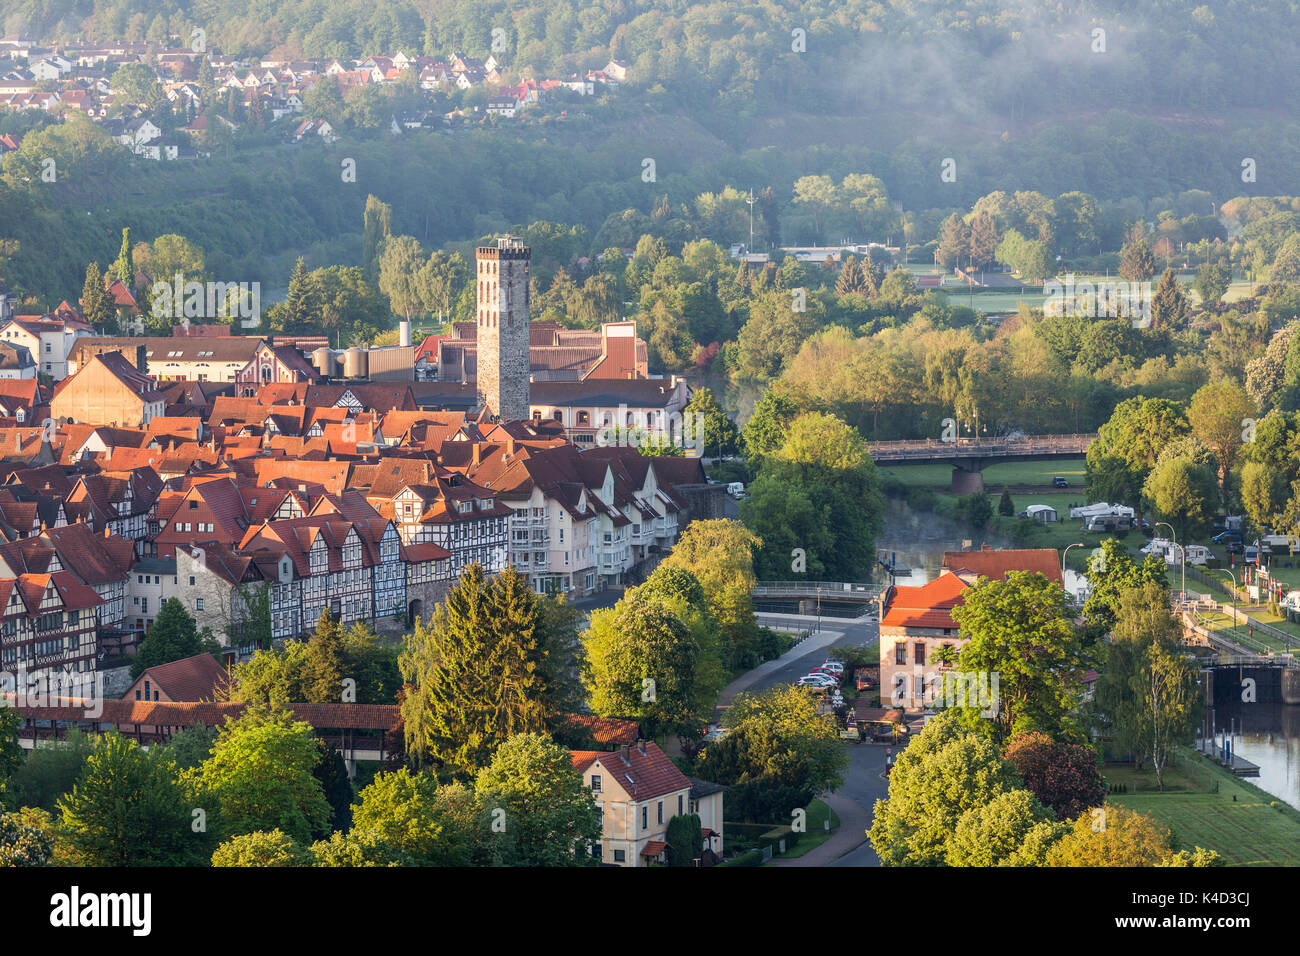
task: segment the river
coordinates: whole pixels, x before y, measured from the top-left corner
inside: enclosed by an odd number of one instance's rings
[[[1270,794],[1300,809],[1300,706],[1276,704],[1241,705],[1230,710],[1221,707],[1216,710],[1217,735],[1236,730],[1235,747],[1239,756],[1260,766],[1260,777],[1248,779]],[[876,543],[882,558],[907,567],[908,573],[897,575],[894,583],[903,586],[917,586],[933,580],[940,572],[944,552],[988,545],[993,548],[1016,548],[1016,544],[995,532],[978,532],[941,514],[911,511],[904,503],[891,499],[884,530]],[[1074,595],[1085,582],[1080,574],[1067,570],[1065,577],[1066,589]]]

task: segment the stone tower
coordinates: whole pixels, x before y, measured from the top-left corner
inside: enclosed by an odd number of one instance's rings
[[[530,339],[529,288],[530,251],[517,236],[502,235],[495,246],[478,247],[476,254],[477,272],[477,393],[479,408],[486,407],[491,414],[502,420],[527,420],[530,416],[530,373],[529,350]]]

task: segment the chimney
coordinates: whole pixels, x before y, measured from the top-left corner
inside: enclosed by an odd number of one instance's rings
[[[644,738],[638,738],[637,745],[637,749],[643,756],[646,755],[646,742]]]
[[[625,763],[630,762],[629,758],[630,750],[628,745],[621,745],[619,752],[622,759]]]
[[[472,446],[472,464],[477,467],[480,463],[481,449],[481,443],[475,442]]]
[[[139,372],[144,375],[148,375],[147,347],[144,345],[138,345],[135,350],[136,352],[136,366]]]

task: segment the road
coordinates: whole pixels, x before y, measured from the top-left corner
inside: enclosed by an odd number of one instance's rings
[[[875,800],[887,796],[887,783],[884,773],[887,746],[880,744],[845,742],[849,763],[843,784],[829,801],[842,820],[841,827],[826,843],[802,857],[787,861],[775,860],[767,865],[790,866],[878,866],[879,862],[866,837]],[[822,617],[823,638],[814,635],[778,660],[758,668],[729,685],[723,692],[724,702],[737,692],[735,686],[753,677],[741,690],[762,690],[796,681],[825,659],[827,648],[836,644],[864,646],[879,639],[877,623]],[[786,629],[804,629],[816,626],[815,618],[776,614],[763,614],[758,617],[761,624]]]
[[[849,762],[843,784],[829,800],[841,820],[841,827],[826,843],[801,857],[785,861],[778,859],[767,865],[788,866],[878,866],[879,862],[866,837],[875,800],[887,796],[887,782],[883,774],[887,747],[882,744],[845,742]],[[736,694],[744,691],[763,690],[795,682],[824,660],[830,647],[841,644],[864,646],[878,640],[878,627],[875,622],[822,616],[821,631],[813,634],[777,660],[765,663],[736,679],[723,690],[719,705],[725,708]],[[791,631],[813,630],[818,623],[815,617],[780,614],[759,614],[759,624]],[[623,588],[602,591],[590,598],[574,601],[574,606],[586,612],[612,606],[622,597]]]

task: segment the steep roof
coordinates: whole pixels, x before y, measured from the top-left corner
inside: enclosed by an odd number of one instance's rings
[[[955,573],[972,583],[980,577],[993,578],[1003,578],[1011,571],[1038,572],[1060,585],[1063,581],[1058,555],[1056,549],[996,549],[984,548],[979,550],[944,552],[942,567]]]
[[[582,773],[598,762],[635,801],[643,801],[691,787],[690,781],[654,742],[645,742],[645,754],[636,746],[622,748],[616,751],[569,751],[574,769]]]
[[[174,701],[179,702],[215,701],[218,697],[218,690],[229,683],[229,676],[224,668],[209,654],[201,654],[192,657],[147,668],[141,676],[148,679]]]
[[[954,629],[958,627],[951,614],[952,609],[962,603],[969,585],[958,576],[950,571],[945,571],[934,580],[919,587],[908,586],[892,587],[885,594],[885,611],[880,622],[881,626],[908,627],[938,629]]]

